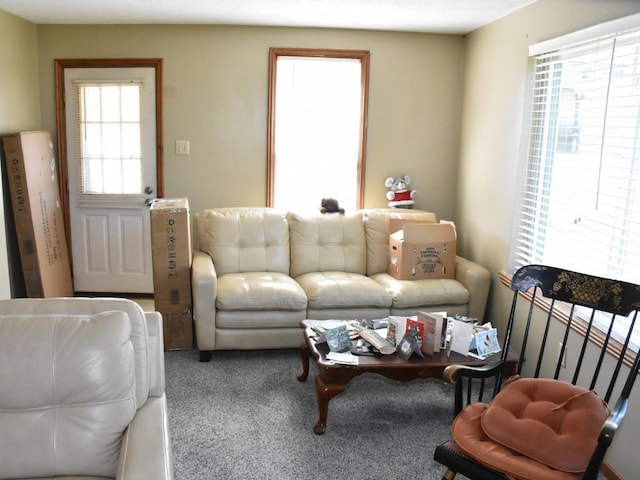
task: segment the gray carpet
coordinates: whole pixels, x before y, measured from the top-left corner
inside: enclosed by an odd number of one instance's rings
[[[447,438],[452,411],[453,388],[439,380],[421,380],[405,383],[392,381],[377,375],[367,374],[354,379],[348,389],[330,401],[327,429],[324,435],[317,435],[311,430],[319,418],[313,380],[317,371],[312,363],[309,379],[303,383],[295,378],[302,372],[298,350],[250,351],[215,352],[210,363],[199,363],[197,351],[166,352],[166,374],[170,429],[177,480],[234,479],[257,479],[300,480],[318,478],[329,480],[385,478],[439,480],[443,469],[432,461],[435,444]]]

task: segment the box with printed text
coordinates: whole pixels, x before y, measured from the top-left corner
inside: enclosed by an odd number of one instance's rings
[[[70,262],[67,245],[63,211],[60,199],[60,189],[51,136],[48,131],[30,131],[3,136],[3,143],[8,181],[19,252],[24,276],[26,295],[33,298],[68,296],[73,296],[73,288]]]
[[[191,293],[191,261],[192,257],[190,231],[190,218],[188,198],[178,199],[156,199],[151,208],[151,219],[155,310],[162,314],[164,330],[164,350],[192,349],[193,344],[192,298]]]
[[[398,219],[390,219],[389,260],[388,273],[398,280],[412,280],[436,278],[455,278],[456,243],[457,239],[455,225],[451,222],[442,221],[438,223],[419,223],[411,221]]]

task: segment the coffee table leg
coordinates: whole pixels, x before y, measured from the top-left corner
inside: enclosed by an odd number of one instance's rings
[[[303,371],[297,378],[298,381],[303,382],[308,378],[309,369],[310,355],[310,350],[309,346],[305,342],[301,349],[301,356]]]
[[[346,385],[326,385],[318,374],[315,379],[315,383],[319,410],[319,420],[313,429],[315,434],[323,434],[326,428],[329,401],[336,395],[342,392],[346,389]]]

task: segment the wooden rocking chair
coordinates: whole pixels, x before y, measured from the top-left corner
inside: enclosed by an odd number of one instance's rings
[[[453,439],[436,446],[434,459],[448,468],[442,478],[452,480],[458,472],[472,480],[557,480],[596,479],[603,459],[628,408],[629,396],[640,367],[640,354],[629,355],[628,350],[640,304],[640,286],[542,265],[531,265],[520,268],[514,275],[510,287],[514,293],[500,362],[480,368],[452,365],[445,370],[445,378],[455,384],[455,419],[452,427]],[[507,352],[510,347],[520,351],[517,375],[506,381],[502,378]],[[533,307],[542,300],[549,305],[545,322]],[[553,312],[560,310],[565,313],[566,327],[553,319]],[[491,403],[484,403],[482,397],[493,380]],[[606,315],[606,334],[594,326]],[[520,305],[525,294],[531,296],[529,307]],[[609,402],[615,391],[618,399],[609,411]],[[563,332],[560,347],[557,338],[558,327]],[[626,332],[614,340],[613,330]],[[570,356],[563,350],[571,339]],[[581,331],[582,337],[572,332],[572,328]],[[608,351],[620,352],[613,359]]]

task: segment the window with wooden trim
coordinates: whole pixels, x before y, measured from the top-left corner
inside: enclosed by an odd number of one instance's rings
[[[363,207],[369,65],[369,51],[300,49],[271,48],[269,52],[269,97],[267,205],[279,208],[301,210],[318,209],[322,198],[329,197],[336,198],[342,208],[352,211]]]

